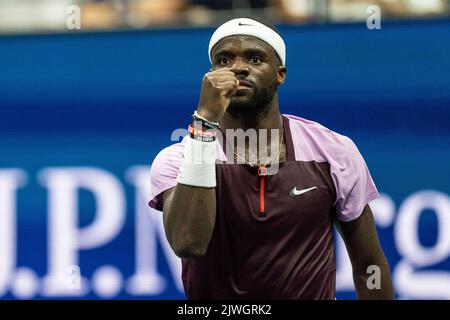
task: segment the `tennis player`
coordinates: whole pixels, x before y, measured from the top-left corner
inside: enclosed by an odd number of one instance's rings
[[[166,236],[175,254],[182,258],[182,278],[187,299],[335,299],[336,274],[333,225],[336,225],[345,243],[352,265],[355,288],[359,299],[393,299],[393,291],[388,264],[378,240],[373,216],[368,203],[379,196],[364,160],[352,140],[315,122],[295,116],[280,114],[277,89],[286,79],[286,50],[284,41],[276,29],[255,19],[239,18],[228,21],[215,30],[209,42],[209,56],[213,68],[203,76],[200,99],[187,135],[180,142],[162,150],[152,163],[150,206],[162,211]],[[242,146],[242,131],[247,139]],[[235,133],[230,140],[229,132]],[[256,133],[254,140],[251,133]]]

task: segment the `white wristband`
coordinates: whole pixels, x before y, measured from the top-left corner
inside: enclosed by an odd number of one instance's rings
[[[215,169],[216,155],[216,141],[210,142],[197,141],[189,137],[188,136],[184,152],[184,158],[182,161],[180,168],[180,172],[177,178],[177,182],[183,184],[191,186],[211,188],[216,186],[216,173]]]

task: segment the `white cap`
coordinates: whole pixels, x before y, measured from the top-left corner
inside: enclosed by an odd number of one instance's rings
[[[211,52],[214,45],[224,38],[229,36],[238,35],[246,35],[255,37],[265,42],[274,49],[281,61],[283,66],[286,64],[286,49],[284,41],[278,33],[265,25],[255,20],[247,18],[238,18],[229,21],[221,25],[213,34],[210,40],[208,50],[209,58],[212,64]]]

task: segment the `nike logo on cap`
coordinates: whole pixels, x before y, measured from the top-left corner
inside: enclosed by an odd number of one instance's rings
[[[297,187],[295,187],[291,190],[290,195],[290,196],[294,198],[294,197],[298,197],[300,195],[315,189],[318,187],[316,186],[313,187],[300,190],[297,189]]]
[[[254,26],[250,24],[244,24],[246,23],[239,22],[238,25],[241,26]]]

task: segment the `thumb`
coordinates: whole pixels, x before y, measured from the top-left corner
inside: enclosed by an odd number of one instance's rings
[[[236,92],[239,85],[239,81],[237,79],[236,82],[232,88],[228,91],[229,92],[225,94],[225,97],[230,98],[235,95]]]

